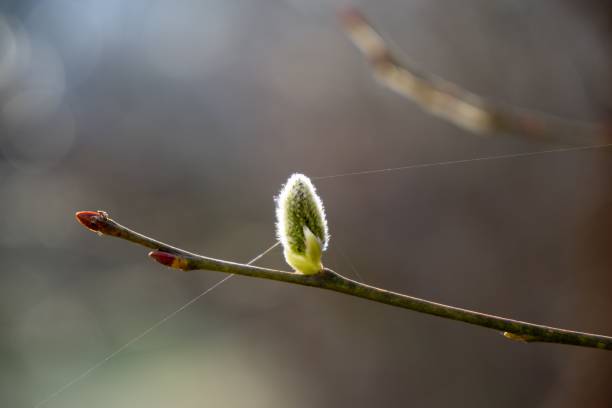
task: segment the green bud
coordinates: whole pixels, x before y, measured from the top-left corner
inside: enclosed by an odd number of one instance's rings
[[[308,275],[320,272],[323,268],[321,261],[322,252],[327,248],[329,237],[323,204],[309,178],[302,174],[293,174],[285,184],[276,200],[277,206],[276,212],[277,220],[277,236],[284,249],[284,255],[287,262],[295,271]]]

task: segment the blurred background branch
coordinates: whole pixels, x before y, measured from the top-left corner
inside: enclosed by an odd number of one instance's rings
[[[379,82],[397,93],[414,101],[425,110],[466,130],[478,134],[501,134],[522,136],[542,141],[577,144],[579,145],[607,143],[611,141],[610,129],[602,124],[581,122],[538,112],[512,107],[503,107],[447,81],[421,72],[408,65],[399,63],[393,55],[383,39],[372,27],[358,9],[350,7],[340,13],[340,17],[349,36],[366,58]],[[499,81],[505,81],[502,76]]]

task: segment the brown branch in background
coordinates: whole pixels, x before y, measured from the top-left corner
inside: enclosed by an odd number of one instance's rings
[[[441,304],[385,290],[348,279],[328,269],[311,275],[282,271],[215,259],[191,253],[150,238],[127,228],[114,221],[104,211],[81,211],[76,214],[77,220],[87,228],[101,235],[113,236],[153,249],[148,255],[163,265],[182,270],[208,270],[279,281],[330,290],[389,305],[501,331],[506,338],[523,342],[541,342],[566,344],[608,350],[612,350],[612,337],[554,328],[495,316]]]
[[[610,129],[600,124],[575,121],[523,109],[500,106],[444,80],[420,72],[404,64],[400,64],[391,53],[384,40],[372,27],[356,8],[349,8],[340,13],[340,18],[349,37],[363,54],[372,68],[375,78],[385,86],[399,94],[412,100],[425,110],[468,131],[478,134],[510,134],[524,136],[541,141],[568,143],[574,145],[589,143],[606,143],[611,140]]]

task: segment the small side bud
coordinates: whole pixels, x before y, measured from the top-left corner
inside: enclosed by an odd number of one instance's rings
[[[147,255],[156,261],[168,267],[177,269],[181,269],[185,271],[189,270],[186,260],[174,254],[162,251],[152,251]]]
[[[508,339],[519,342],[527,343],[529,342],[536,341],[537,338],[533,336],[529,335],[519,334],[508,332],[503,332],[503,336]]]
[[[156,251],[151,251],[148,255],[156,261],[166,266],[171,267],[172,267],[177,258],[174,254],[166,253],[168,252]]]
[[[277,206],[276,212],[277,220],[277,236],[283,246],[286,262],[296,271],[306,275],[319,273],[324,269],[321,261],[322,253],[327,247],[329,240],[328,229],[323,204],[309,178],[302,174],[293,174],[285,184],[276,200]]]

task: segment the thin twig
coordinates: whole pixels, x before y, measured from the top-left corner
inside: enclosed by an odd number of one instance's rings
[[[384,40],[372,27],[357,9],[350,7],[340,13],[340,18],[349,37],[366,58],[376,79],[385,86],[399,94],[412,100],[428,112],[471,132],[478,134],[510,134],[526,136],[536,140],[575,144],[594,143],[604,143],[610,140],[610,129],[602,124],[581,122],[523,109],[498,105],[442,79],[423,73],[405,64],[401,64],[391,53]]]
[[[602,349],[612,351],[612,337],[554,328],[495,316],[441,304],[381,289],[348,279],[328,269],[313,275],[305,275],[220,260],[198,255],[163,243],[131,230],[115,222],[103,211],[84,211],[76,213],[78,221],[91,230],[99,234],[117,237],[153,249],[149,255],[157,261],[169,267],[185,270],[208,270],[279,281],[330,290],[390,305],[501,331],[506,338],[524,342],[540,342],[557,343]]]

